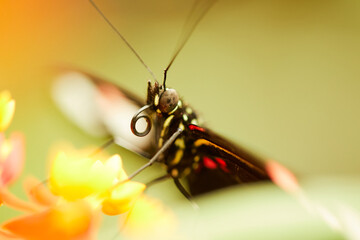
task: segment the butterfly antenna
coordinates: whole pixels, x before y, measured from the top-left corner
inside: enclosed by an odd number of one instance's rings
[[[122,40],[135,55],[141,63],[147,70],[155,81],[156,81],[156,77],[152,70],[150,68],[143,60],[140,56],[135,50],[132,46],[126,39],[119,31],[111,22],[100,9],[93,0],[89,0],[89,1],[95,9],[105,21],[113,30]]]
[[[163,85],[165,91],[166,89],[166,83],[167,73],[169,69],[172,65],[174,61],[189,39],[196,27],[206,14],[208,11],[216,1],[217,0],[197,0],[194,4],[189,15],[188,16],[183,27],[181,34],[178,40],[177,47],[176,47],[173,55],[167,67],[165,68],[164,72]]]

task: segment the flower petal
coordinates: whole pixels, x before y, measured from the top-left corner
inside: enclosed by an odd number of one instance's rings
[[[7,190],[6,188],[0,187],[0,198],[3,204],[14,209],[20,210],[21,211],[32,212],[36,212],[40,210],[39,206],[33,203],[24,201],[18,198]]]
[[[1,92],[0,93],[0,132],[1,132],[5,131],[11,122],[12,119],[15,111],[15,99],[14,101],[11,97],[11,94],[7,91],[3,91]]]
[[[66,199],[71,200],[83,198],[92,195],[99,195],[109,189],[118,178],[119,172],[123,171],[121,167],[122,165],[120,156],[116,155],[110,158],[110,162],[107,164],[106,160],[104,165],[102,161],[89,158],[85,158],[76,153],[69,155],[63,152],[59,152],[52,163],[49,182],[51,191],[56,195],[62,196]]]
[[[58,197],[54,196],[50,191],[48,188],[46,188],[44,184],[37,179],[33,177],[28,177],[24,182],[24,186],[25,192],[26,192],[29,199],[36,203],[40,205],[47,206],[51,206],[55,204],[58,199]]]
[[[42,212],[22,217],[9,221],[3,225],[3,229],[4,229],[20,237],[31,240],[40,240],[47,239],[58,240],[90,239],[92,234],[94,233],[93,228],[96,221],[96,214],[92,212],[90,207],[83,201],[79,201],[75,202],[67,202]]]
[[[23,238],[18,237],[13,234],[0,230],[0,239],[3,240],[20,240]]]
[[[116,154],[112,156],[107,160],[106,159],[105,165],[106,167],[111,169],[117,173],[117,176],[119,181],[123,181],[127,179],[128,177],[124,169],[123,168],[122,161],[119,155],[117,154]]]
[[[20,133],[14,132],[10,137],[10,139],[5,139],[4,134],[0,132],[0,185],[8,185],[12,183],[20,174],[23,168],[24,163],[25,147],[24,149],[25,143],[24,136]]]
[[[146,187],[146,185],[142,183],[132,181],[128,181],[121,184],[111,191],[110,196],[103,201],[102,206],[102,210],[105,214],[110,215],[117,215],[125,212],[129,210],[137,199],[142,194]]]

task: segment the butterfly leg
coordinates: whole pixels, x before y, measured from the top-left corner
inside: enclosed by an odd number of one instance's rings
[[[145,169],[150,166],[156,161],[157,161],[160,155],[170,147],[177,138],[183,131],[182,129],[178,128],[177,130],[164,144],[149,161],[149,162],[144,165],[137,170],[128,177],[128,180],[132,179],[134,177]]]
[[[148,188],[153,185],[160,182],[170,178],[171,177],[170,174],[167,174],[156,178],[152,180],[146,184],[147,188]]]
[[[114,143],[114,138],[111,138],[93,152],[89,155],[89,157],[93,157],[104,150],[106,148],[112,144]]]
[[[199,209],[199,207],[195,202],[192,197],[183,186],[179,180],[179,178],[173,178],[174,182],[176,186],[179,190],[185,197],[185,198],[189,200],[191,204],[194,209]]]

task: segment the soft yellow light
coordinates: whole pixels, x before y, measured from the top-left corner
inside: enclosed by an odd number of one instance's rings
[[[1,93],[0,91],[0,132],[2,132],[6,130],[10,124],[14,114],[15,110],[15,100],[12,99],[11,96],[10,92],[6,91],[2,91]]]

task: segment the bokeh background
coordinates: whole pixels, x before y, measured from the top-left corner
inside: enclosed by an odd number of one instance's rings
[[[359,212],[360,152],[359,148],[360,138],[360,5],[358,1],[347,0],[341,1],[249,1],[219,0],[200,24],[168,73],[168,85],[176,89],[202,116],[209,127],[266,159],[274,159],[291,169],[310,193],[324,199],[335,199],[340,202],[351,202],[355,212]],[[49,149],[58,142],[67,141],[78,147],[103,144],[104,139],[96,139],[82,132],[62,115],[51,100],[51,86],[55,68],[65,66],[79,68],[114,82],[145,98],[147,80],[150,76],[130,51],[106,24],[86,0],[76,1],[6,0],[0,2],[0,89],[9,89],[17,102],[15,118],[8,132],[21,131],[27,136],[25,174],[45,179]],[[214,194],[199,200],[208,209],[203,216],[194,215],[190,206],[170,183],[163,183],[149,189],[149,194],[156,196],[179,212],[183,236],[188,237],[195,233],[218,230],[220,235],[204,235],[208,237],[225,236],[229,239],[240,234],[254,238],[277,236],[286,232],[294,239],[317,233],[320,238],[337,239],[341,237],[322,222],[307,215],[296,202],[271,185],[255,186]],[[157,0],[149,1],[108,0],[97,2],[106,15],[122,32],[160,79],[163,71],[171,57],[182,27],[193,1]],[[112,146],[109,151],[120,151],[129,173],[145,162],[128,151]],[[0,213],[0,221],[20,214],[2,206]],[[143,174],[139,179],[150,179],[161,171],[157,166]],[[199,219],[198,229],[184,223],[188,218]],[[11,190],[23,196],[21,184],[16,183]],[[275,225],[263,232],[255,230],[270,223]],[[219,219],[223,224],[211,226],[210,219]],[[289,227],[289,212],[295,223]],[[228,229],[234,222],[239,227]]]

